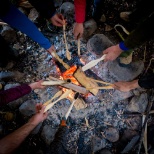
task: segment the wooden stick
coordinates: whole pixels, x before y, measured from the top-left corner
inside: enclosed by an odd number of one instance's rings
[[[66,92],[62,94],[60,98],[46,106],[45,111],[44,109],[44,113],[48,110],[54,106],[54,104],[55,104],[59,101],[65,98],[67,98],[70,93],[72,93],[72,90],[67,90]]]
[[[66,69],[70,69],[70,66],[63,61],[57,54],[55,50],[54,52],[51,53],[53,57],[57,59]]]
[[[94,89],[114,89],[112,85],[108,85],[110,86],[97,87],[90,87],[86,88],[87,90]]]
[[[65,20],[63,20],[64,24],[63,25],[63,31],[64,39],[66,50],[66,56],[68,60],[71,60],[71,55],[68,49],[67,41],[66,36],[66,31],[65,33],[66,27]]]
[[[61,95],[62,95],[63,91],[62,93],[62,90],[59,91],[49,100],[44,103],[43,106],[47,106],[51,101],[52,103],[52,99],[53,100]]]
[[[63,84],[60,86],[67,88],[68,89],[72,89],[72,90],[80,93],[85,95],[86,94],[90,93],[88,92],[90,91],[86,90],[86,88],[79,86],[76,85],[72,83],[65,83],[67,84]],[[51,76],[49,76],[49,80],[50,79],[58,81],[60,79],[55,78]]]
[[[110,83],[99,80],[97,80],[90,78],[89,78],[90,80],[100,83],[108,85],[113,85]]]
[[[78,56],[80,56],[80,37],[78,40]]]
[[[68,117],[74,105],[74,104],[76,101],[78,97],[79,93],[74,94],[78,96],[74,96],[77,98],[74,98],[74,99],[66,114],[66,116],[65,114],[66,121]]]
[[[44,81],[40,84],[45,86],[50,85],[50,86],[53,85],[61,85],[67,82],[63,80],[55,81],[50,81],[52,80],[48,81]]]
[[[95,60],[93,60],[85,65],[85,66],[82,67],[82,71],[85,71],[91,68],[92,67],[93,67],[99,63],[100,61],[104,60],[106,55],[104,55],[100,58]]]

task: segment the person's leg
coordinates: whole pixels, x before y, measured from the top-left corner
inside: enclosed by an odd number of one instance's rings
[[[144,0],[140,0],[137,5],[135,10],[133,11],[132,12],[129,16],[129,19],[131,22],[138,23],[142,21],[148,17],[149,15],[150,17],[150,14],[154,12],[153,3],[153,1],[151,0],[146,1]]]
[[[94,0],[94,7],[92,15],[95,21],[98,22],[100,20],[102,13],[102,9],[104,2],[104,0]]]

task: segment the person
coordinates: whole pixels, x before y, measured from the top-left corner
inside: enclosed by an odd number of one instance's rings
[[[38,43],[38,44],[44,48],[50,53],[54,50],[54,47],[47,38],[45,38],[41,32],[38,29],[33,22],[32,22],[28,19],[26,15],[25,15],[20,11],[12,4],[8,1],[10,0],[1,0],[0,11],[0,19],[8,24],[12,27],[24,33],[28,36],[34,41]],[[7,56],[9,52],[9,49],[6,47],[4,48],[4,41],[1,37],[0,40],[0,48],[6,49],[1,52],[0,61],[5,63],[3,64],[6,65],[8,61],[8,57]]]
[[[148,2],[141,0],[143,1],[140,1],[138,8],[133,12],[129,15],[130,19],[130,22],[132,18],[132,23],[137,24],[136,28],[130,33],[126,39],[118,44],[112,46],[108,48],[103,51],[103,54],[106,54],[105,61],[112,61],[116,59],[116,58],[120,56],[120,54],[125,52],[125,53],[129,52],[137,47],[154,38],[154,33],[153,29],[154,25],[154,9],[152,6],[152,0],[149,0]]]
[[[63,18],[65,17],[60,18],[57,14],[57,16],[53,16],[54,13],[55,15],[56,10],[53,4],[52,0],[46,0],[45,2],[42,0],[29,0],[30,3],[36,8],[39,13],[40,11],[40,14],[51,21],[52,24],[56,26],[62,26],[63,24]],[[83,23],[85,20],[86,4],[86,0],[74,0],[75,10],[75,21],[76,21],[74,25],[73,31],[75,39],[77,39],[81,37],[82,37],[83,32],[84,28],[83,27]]]
[[[38,29],[33,22],[32,22],[21,12],[13,5],[8,1],[10,0],[1,0],[0,11],[0,19],[7,23],[12,27],[24,33],[28,36],[34,41],[44,48],[51,54],[53,50],[55,50],[54,46],[52,45],[48,39],[43,36],[43,35]],[[42,0],[29,0],[29,1],[37,10],[44,17],[50,21],[54,25],[59,27],[63,25],[63,20],[64,18],[61,14],[57,14],[54,6],[54,2],[51,0],[46,0],[46,3]],[[85,14],[86,0],[76,0],[74,1],[75,7],[75,14],[76,22],[74,28],[74,34],[76,40],[78,38],[76,37],[81,37],[83,33],[83,23],[85,18]],[[6,44],[3,38],[2,39],[0,35],[0,48],[1,48],[5,49],[3,53],[0,57],[0,66],[4,68],[7,64],[9,59],[10,51],[8,47],[4,47]]]
[[[44,113],[45,106],[44,106],[40,103],[41,104],[36,104],[36,114],[32,116],[28,122],[18,129],[12,133],[8,135],[0,140],[0,153],[13,153],[20,145],[30,133],[38,124],[47,118],[47,112]],[[0,106],[6,105],[6,104],[19,98],[29,93],[33,90],[38,89],[42,89],[46,87],[41,85],[41,83],[44,81],[40,80],[40,81],[31,83],[29,84],[23,84],[19,86],[2,91],[0,91]]]
[[[154,88],[154,73],[153,73],[143,76],[139,79],[138,79],[131,81],[127,82],[125,81],[115,82],[114,84],[114,88],[120,91],[126,92],[130,92],[128,91],[138,88],[142,87],[141,88],[149,89]]]
[[[36,114],[31,117],[28,122],[12,133],[6,136],[0,140],[0,154],[3,154],[14,153],[21,144],[31,132],[40,122],[44,121],[47,117],[47,112],[44,113],[45,106],[44,106],[41,104],[36,104]]]
[[[17,86],[16,87],[5,90],[0,91],[0,106],[5,105],[10,102],[15,100],[29,93],[33,90],[38,89],[42,89],[46,87],[41,85],[42,82],[44,81],[40,80],[40,81],[28,84],[24,84]]]

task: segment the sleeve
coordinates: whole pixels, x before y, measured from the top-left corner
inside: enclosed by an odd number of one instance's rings
[[[0,106],[5,105],[10,102],[15,100],[31,92],[31,87],[29,85],[25,84],[23,84],[23,85],[8,89],[0,92]]]
[[[86,5],[86,0],[74,0],[75,10],[75,19],[77,23],[83,23],[85,19]]]
[[[140,24],[138,26],[135,30],[130,33],[130,34],[124,42],[124,44],[127,48],[132,49],[141,45],[147,41],[153,38],[154,38],[154,29],[153,31],[154,23],[154,14],[151,14],[149,17]]]
[[[139,86],[143,88],[148,89],[154,88],[154,73],[153,73],[151,74],[150,74],[140,78],[138,81]]]
[[[51,45],[50,41],[46,38],[44,36],[38,29],[33,22],[28,19],[26,15],[25,15],[21,12],[14,6],[11,3],[9,7],[8,5],[9,10],[4,14],[4,11],[3,14],[0,14],[0,18],[5,22],[9,24],[11,27],[15,28],[20,31],[24,33],[28,36],[34,41],[36,42],[41,46],[46,49],[48,49],[52,46]]]
[[[55,14],[56,10],[56,8],[55,8],[53,0],[28,0],[37,10],[42,16],[48,19],[49,19]]]

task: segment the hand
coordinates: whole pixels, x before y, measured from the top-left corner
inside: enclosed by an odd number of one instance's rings
[[[45,106],[44,106],[40,103],[41,104],[36,104],[36,114],[32,116],[30,120],[29,119],[29,123],[36,125],[38,125],[38,124],[46,119],[48,114],[47,113],[47,112],[44,113]]]
[[[134,89],[139,88],[138,81],[139,80],[135,80],[130,82],[121,81],[123,82],[118,82],[114,83],[114,89],[116,89],[123,92],[129,92],[129,91]]]
[[[42,89],[46,87],[40,84],[44,81],[42,80],[40,80],[40,81],[29,84],[29,86],[30,86],[32,90],[38,89]]]
[[[47,50],[52,56],[52,52],[57,50],[55,49],[54,45],[53,45],[48,49]]]
[[[74,35],[75,39],[81,38],[83,33],[84,28],[83,27],[83,23],[75,23],[73,30]]]
[[[56,26],[60,27],[63,26],[63,22],[64,18],[62,14],[56,14],[51,18],[50,19],[51,23]]]
[[[119,44],[112,46],[103,51],[103,54],[106,54],[105,60],[103,61],[112,61],[116,59],[122,52],[122,51],[124,51],[119,48]]]

